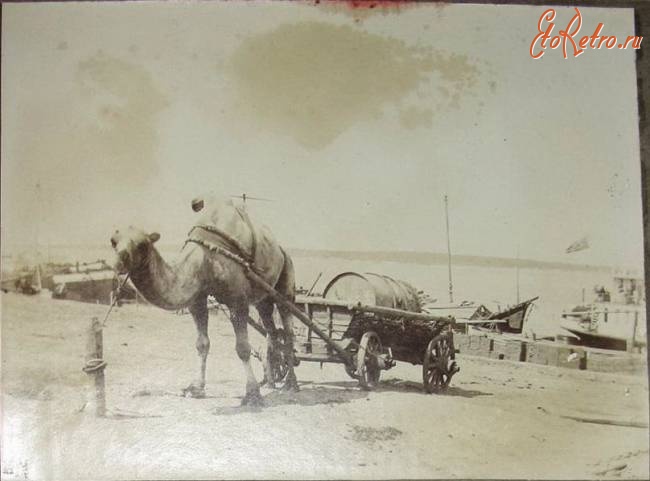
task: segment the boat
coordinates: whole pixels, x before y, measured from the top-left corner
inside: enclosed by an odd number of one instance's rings
[[[443,316],[452,316],[456,319],[456,323],[466,334],[471,329],[484,331],[519,335],[523,332],[523,328],[531,307],[539,297],[531,298],[519,303],[519,251],[517,248],[516,276],[517,282],[517,304],[502,310],[492,311],[483,304],[465,301],[454,306],[453,301],[452,258],[449,231],[448,196],[444,195],[448,262],[449,296],[450,305],[445,306],[431,305],[424,305],[425,312]]]
[[[69,264],[63,271],[52,275],[52,299],[64,299],[95,303],[110,304],[117,293],[117,287],[124,283],[118,277],[115,272],[103,259],[94,262]],[[119,291],[119,301],[126,301],[135,297],[134,290],[128,285],[124,285]]]
[[[463,302],[457,305],[450,305],[444,306],[430,305],[426,306],[424,310],[429,313],[442,316],[452,316],[457,320],[457,324],[467,327],[471,327],[478,330],[501,333],[520,334],[522,333],[527,318],[535,301],[540,298],[537,296],[501,310],[492,311],[484,304],[473,302]]]
[[[41,271],[39,265],[34,268],[23,268],[7,277],[2,277],[1,286],[3,292],[14,292],[29,295],[34,295],[40,293],[42,289]]]
[[[560,323],[561,328],[576,337],[572,342],[593,347],[617,350],[627,350],[647,347],[646,307],[644,293],[644,280],[627,273],[618,273],[613,276],[610,290],[603,286],[596,286],[594,290],[596,297],[592,303],[578,305],[564,311]]]
[[[506,309],[495,313],[491,313],[488,319],[494,323],[495,328],[497,332],[505,332],[518,334],[522,333],[525,322],[533,304],[533,303],[540,298],[538,296],[524,301]],[[504,322],[494,322],[495,321],[506,321]]]
[[[57,299],[64,299],[95,303],[110,304],[112,300],[111,294],[118,286],[115,271],[107,269],[83,272],[78,272],[55,275],[53,277],[54,287],[52,291],[52,298]]]

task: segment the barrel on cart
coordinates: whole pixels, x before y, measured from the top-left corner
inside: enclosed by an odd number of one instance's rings
[[[342,363],[348,375],[357,380],[363,389],[372,389],[377,386],[382,371],[392,368],[397,360],[423,366],[423,389],[429,393],[440,392],[447,388],[453,375],[460,370],[456,363],[452,328],[455,318],[434,316],[422,313],[417,289],[404,282],[379,274],[346,272],[333,278],[324,290],[322,297],[297,296],[292,311],[300,323],[294,323],[294,343],[296,361]],[[280,382],[287,370],[282,356],[270,357],[275,380]]]

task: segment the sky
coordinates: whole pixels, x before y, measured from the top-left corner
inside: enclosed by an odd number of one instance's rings
[[[31,244],[104,244],[116,227],[133,224],[162,234],[163,242],[180,244],[195,218],[189,201],[205,191],[262,197],[272,201],[249,201],[250,216],[268,225],[282,244],[293,248],[446,252],[444,197],[447,193],[453,253],[587,263],[641,266],[643,256],[636,76],[633,50],[588,50],[577,58],[564,59],[560,50],[549,50],[537,61],[528,52],[544,7],[425,4],[368,10],[330,4],[231,1],[225,2],[4,4],[2,19],[2,251]],[[582,33],[591,34],[600,21],[605,35],[634,35],[633,10],[582,7]],[[566,247],[588,235],[591,249],[567,256]],[[576,12],[571,8],[557,8],[557,33]]]

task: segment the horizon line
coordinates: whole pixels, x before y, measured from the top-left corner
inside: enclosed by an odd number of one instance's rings
[[[286,247],[288,251],[300,257],[306,257],[306,254],[319,254],[327,256],[355,260],[373,260],[372,257],[382,256],[384,261],[394,261],[398,262],[436,264],[440,259],[445,260],[449,257],[447,253],[432,251],[406,250],[379,250],[373,249],[361,250],[355,249],[349,250],[322,248]],[[500,263],[500,267],[561,268],[585,270],[610,270],[619,268],[638,269],[638,267],[610,264],[590,264],[582,262],[574,262],[558,260],[546,260],[530,258],[523,258],[461,253],[451,254],[452,259],[458,261],[460,265],[480,265]],[[41,255],[46,255],[47,249],[70,248],[80,247],[84,249],[93,248],[111,248],[102,244],[68,243],[70,244],[51,244],[47,246],[40,246]],[[7,251],[20,249],[21,244],[14,244],[4,243],[2,250],[2,258],[12,257],[12,255],[7,255]],[[165,248],[177,247],[176,243],[172,242],[158,243]],[[35,250],[36,245],[27,246],[22,250]]]

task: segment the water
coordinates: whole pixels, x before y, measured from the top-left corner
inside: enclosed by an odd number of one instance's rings
[[[538,335],[550,335],[559,332],[559,322],[561,311],[581,302],[584,288],[587,302],[594,298],[593,285],[610,285],[611,272],[596,269],[582,270],[554,268],[520,268],[519,273],[520,300],[539,296],[528,319],[525,331],[534,332]],[[424,291],[442,305],[449,302],[447,264],[420,264],[403,262],[352,260],[330,257],[300,255],[293,258],[296,272],[297,286],[309,289],[319,274],[323,273],[313,292],[322,292],[329,281],[337,274],[347,271],[380,273],[403,280]],[[515,268],[455,265],[452,272],[454,301],[459,302],[465,300],[481,302],[491,309],[516,304],[516,272]],[[52,262],[90,262],[103,258],[112,263],[113,253],[110,246],[85,247],[73,246],[50,247],[49,257]],[[173,259],[180,249],[180,246],[159,245],[162,255],[168,259]],[[3,258],[3,271],[10,270],[14,262],[20,259],[20,255],[14,255],[10,258]],[[46,256],[42,254],[41,259],[46,260]]]
[[[528,319],[525,330],[540,335],[551,335],[559,332],[559,321],[562,310],[581,302],[584,287],[587,301],[593,300],[593,285],[609,285],[611,277],[608,271],[597,270],[539,269],[519,269],[520,301],[539,296]],[[294,262],[298,285],[309,289],[319,273],[324,273],[313,291],[320,292],[336,274],[346,271],[381,273],[410,283],[438,300],[437,303],[448,304],[449,298],[448,273],[446,264],[424,265],[420,264],[373,261],[351,261],[344,259],[313,257],[295,257]],[[481,302],[491,309],[516,304],[516,272],[514,268],[506,268],[475,266],[454,266],[452,271],[454,300],[457,304],[464,300]]]

